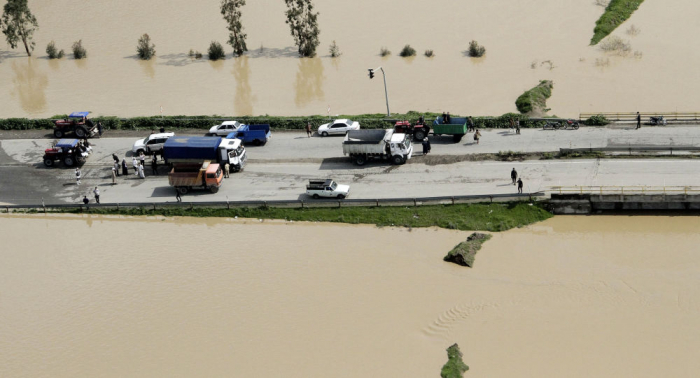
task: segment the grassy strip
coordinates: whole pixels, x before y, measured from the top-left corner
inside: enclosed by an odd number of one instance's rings
[[[320,125],[329,122],[329,118],[322,116],[289,117],[273,116],[245,116],[241,117],[225,116],[169,116],[167,117],[140,117],[128,118],[106,117],[94,117],[94,121],[100,121],[106,129],[117,130],[121,129],[130,130],[156,130],[162,127],[168,130],[173,130],[183,128],[208,130],[212,126],[220,123],[224,119],[237,120],[245,124],[269,124],[273,130],[303,130],[310,121],[314,129]],[[508,128],[511,118],[519,119],[522,128],[540,127],[540,124],[523,115],[511,113],[507,113],[498,117],[472,117],[477,128]],[[67,115],[56,115],[50,119],[36,119],[18,118],[0,119],[0,130],[53,129],[53,119],[64,119]],[[393,126],[393,122],[388,122],[384,114],[363,114],[359,115],[339,115],[333,118],[347,118],[359,121],[362,127],[366,129],[381,129]],[[434,113],[422,113],[411,111],[404,114],[392,114],[392,120],[408,120],[412,122],[417,121],[420,115],[424,116],[426,122],[431,123],[440,114]],[[456,118],[460,116],[452,114]]]
[[[403,207],[356,207],[334,208],[306,208],[298,209],[265,207],[225,209],[213,208],[196,208],[191,210],[183,208],[173,208],[152,210],[144,208],[128,209],[111,209],[94,206],[90,208],[89,214],[144,215],[209,217],[236,217],[266,219],[281,219],[293,221],[328,222],[355,224],[373,224],[378,226],[423,227],[435,226],[448,229],[468,230],[503,231],[513,228],[524,226],[548,219],[553,216],[537,203],[513,202],[515,203],[483,204],[464,204],[433,206]],[[80,209],[75,210],[54,210],[60,213],[81,213]]]
[[[481,249],[482,244],[491,238],[492,236],[488,234],[474,233],[468,237],[466,241],[462,242],[453,248],[443,259],[444,261],[451,262],[464,266],[473,267],[475,256],[477,252]]]
[[[448,362],[442,367],[441,372],[441,378],[462,378],[464,373],[469,370],[469,367],[464,363],[462,358],[463,356],[459,348],[458,344],[455,343],[447,349],[448,357]]]
[[[550,97],[553,86],[553,82],[549,80],[541,80],[539,84],[531,89],[525,92],[516,99],[516,107],[522,114],[529,113],[535,110],[546,112],[546,100]]]
[[[594,30],[594,34],[591,40],[591,45],[595,45],[607,36],[631,16],[634,11],[636,11],[644,0],[611,0],[605,10],[605,11],[597,21]]]

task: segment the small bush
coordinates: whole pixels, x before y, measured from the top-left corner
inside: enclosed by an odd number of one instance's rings
[[[433,57],[434,55],[434,54],[433,50],[425,50],[424,55],[427,57]]]
[[[402,57],[406,57],[415,56],[416,54],[416,50],[411,47],[411,46],[407,44],[404,47],[401,51],[399,55]]]
[[[635,36],[639,34],[642,31],[634,25],[632,25],[627,29],[626,34],[627,34],[631,36]]]
[[[156,51],[155,50],[155,45],[151,43],[150,35],[144,33],[139,39],[137,45],[137,54],[140,59],[144,60],[148,60],[155,56]]]
[[[485,47],[481,46],[474,40],[473,40],[469,43],[468,54],[471,57],[482,57],[485,53]]]
[[[333,58],[341,56],[342,54],[340,51],[338,46],[337,45],[335,40],[334,39],[332,43],[329,47],[329,52],[331,56]]]
[[[380,56],[384,57],[390,55],[391,53],[392,52],[385,47],[382,47],[380,50]]]
[[[619,37],[615,36],[611,36],[603,41],[600,45],[600,49],[606,52],[615,53],[619,55],[628,55],[631,51],[631,46],[629,42],[626,42]]]
[[[447,349],[448,358],[448,362],[442,367],[440,376],[443,378],[462,378],[464,373],[469,370],[469,367],[464,363],[462,359],[463,355],[460,350],[458,344],[455,343]]]
[[[82,40],[79,40],[72,45],[72,49],[73,53],[75,59],[81,59],[86,58],[87,54],[86,50],[82,45]]]
[[[201,59],[203,55],[202,54],[201,52],[190,49],[188,56],[195,59]]]
[[[208,52],[208,56],[209,60],[215,60],[224,59],[225,57],[225,53],[223,47],[220,43],[213,41],[212,41],[209,47]]]
[[[46,53],[48,54],[49,59],[59,59],[63,57],[64,55],[64,50],[57,51],[54,40],[52,41],[47,45],[46,49]]]
[[[592,126],[603,126],[609,124],[609,122],[605,116],[601,114],[596,115],[592,116],[583,122],[585,125]]]

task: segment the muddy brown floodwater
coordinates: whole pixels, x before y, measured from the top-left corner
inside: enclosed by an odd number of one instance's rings
[[[464,353],[470,377],[692,377],[700,368],[697,352],[700,342],[700,234],[700,219],[693,217],[557,217],[536,225],[497,234],[479,252],[473,270],[441,261],[445,252],[469,233],[434,229],[381,229],[377,227],[222,219],[105,217],[101,216],[0,216],[3,246],[0,255],[0,377],[186,377],[209,376],[250,377],[436,377],[446,359],[445,348],[457,341]]]
[[[231,48],[226,44],[227,60],[214,62],[206,61],[206,50],[211,40],[226,42],[227,32],[216,1],[202,2],[187,0],[94,0],[87,3],[67,0],[33,0],[29,3],[39,22],[34,56],[28,59],[21,49],[0,51],[0,117],[46,117],[78,110],[91,110],[97,115],[137,116],[166,114],[287,115],[327,114],[354,114],[386,112],[382,77],[368,80],[367,69],[382,66],[386,70],[391,111],[450,111],[457,114],[496,115],[516,110],[513,102],[524,91],[546,78],[555,82],[552,98],[548,102],[552,114],[574,118],[581,112],[698,111],[700,76],[695,73],[700,51],[689,46],[686,39],[700,32],[696,16],[700,11],[700,2],[688,0],[647,1],[614,33],[632,46],[624,56],[589,46],[595,22],[604,10],[591,0],[484,1],[480,0],[392,0],[316,1],[321,32],[317,58],[299,60],[285,21],[283,1],[249,1],[242,11],[249,52],[241,58],[231,58]],[[48,60],[44,51],[51,39],[71,56],[71,44],[81,38],[89,58]],[[136,42],[142,33],[148,33],[156,46],[157,58],[143,63],[136,58]],[[486,57],[475,59],[464,56],[471,39],[486,47]],[[418,51],[417,57],[402,59],[397,54],[406,43]],[[328,47],[335,39],[343,54],[338,58],[329,58]],[[190,48],[205,53],[205,59],[196,60],[187,56]],[[378,56],[382,46],[393,52],[388,58]],[[423,56],[424,50],[434,50],[433,58]],[[634,24],[638,34],[626,33]]]

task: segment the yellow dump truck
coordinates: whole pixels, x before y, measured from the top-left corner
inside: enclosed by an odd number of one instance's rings
[[[185,194],[194,189],[206,189],[213,193],[217,193],[223,182],[223,177],[220,165],[206,160],[203,164],[181,163],[174,163],[168,176],[170,186],[173,186],[181,194]]]

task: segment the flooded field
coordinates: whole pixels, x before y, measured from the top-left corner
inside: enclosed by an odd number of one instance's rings
[[[687,38],[696,34],[700,27],[694,16],[700,12],[700,3],[688,0],[648,1],[614,33],[632,44],[627,56],[611,55],[588,45],[596,19],[604,11],[591,0],[481,1],[358,0],[350,2],[315,0],[320,16],[321,42],[316,59],[299,59],[284,17],[284,1],[250,1],[242,10],[249,52],[241,58],[232,58],[230,45],[226,61],[194,60],[187,56],[190,48],[205,53],[210,41],[226,42],[227,32],[216,2],[173,1],[97,0],[88,3],[63,0],[30,0],[30,5],[41,28],[35,33],[36,49],[32,58],[0,41],[0,117],[46,117],[78,110],[91,110],[97,115],[135,116],[164,114],[295,115],[330,114],[382,113],[386,110],[381,77],[369,81],[366,69],[384,66],[387,76],[391,112],[418,110],[480,115],[496,115],[515,110],[514,99],[543,79],[554,80],[555,87],[548,105],[554,115],[576,118],[579,112],[604,111],[697,111],[699,78],[695,68],[700,52],[687,44]],[[69,54],[72,42],[81,39],[88,53],[87,60],[48,60],[44,51],[51,39]],[[148,32],[156,46],[157,58],[147,62],[137,60],[135,48],[138,37]],[[485,58],[475,59],[464,56],[470,40],[477,40],[487,50]],[[418,51],[417,57],[402,59],[397,55],[406,43]],[[328,47],[335,39],[343,54],[340,58],[329,58]],[[393,54],[383,59],[378,52],[385,45]],[[432,59],[421,55],[430,48],[436,54]],[[639,34],[625,33],[634,24]]]
[[[432,229],[380,229],[376,227],[221,219],[48,216],[0,216],[4,246],[0,252],[0,377],[57,377],[96,376],[108,377],[199,376],[262,377],[437,377],[449,345],[459,342],[471,377],[532,377],[555,376],[585,377],[693,377],[700,367],[695,353],[700,345],[700,258],[697,254],[699,219],[694,217],[557,217],[540,224],[495,235],[478,254],[473,270],[442,262],[442,255],[469,233]]]

